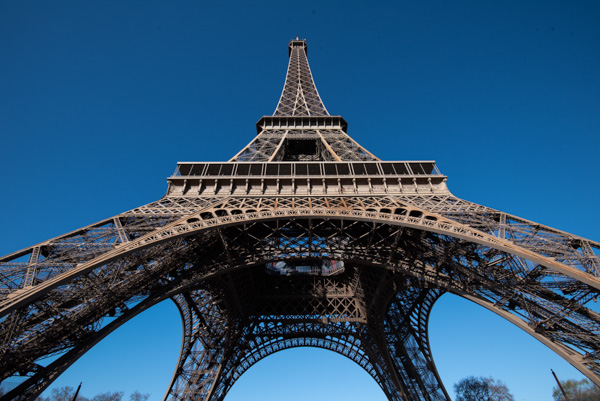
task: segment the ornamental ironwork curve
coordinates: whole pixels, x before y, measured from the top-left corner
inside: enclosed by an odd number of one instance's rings
[[[306,40],[289,42],[289,64],[283,91],[274,114],[258,120],[256,137],[228,162],[178,163],[175,174],[168,178],[168,192],[159,200],[0,258],[0,380],[21,383],[0,398],[33,400],[70,365],[120,325],[164,299],[171,298],[180,311],[184,329],[181,353],[165,400],[222,400],[238,378],[257,361],[279,350],[303,346],[319,347],[340,353],[363,367],[376,381],[390,400],[450,400],[434,364],[428,340],[428,318],[435,301],[448,291],[488,308],[543,343],[600,386],[600,316],[585,305],[596,298],[600,290],[599,243],[455,197],[433,161],[381,161],[349,136],[344,118],[329,115],[318,93],[308,64]]]

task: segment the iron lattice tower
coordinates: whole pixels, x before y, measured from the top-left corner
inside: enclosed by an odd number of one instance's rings
[[[347,135],[345,119],[328,113],[316,89],[307,60],[305,40],[292,40],[289,45],[289,65],[283,92],[274,114],[261,118],[257,124],[258,135],[227,163],[179,163],[175,174],[168,179],[168,192],[160,200],[0,258],[0,380],[21,376],[22,383],[0,399],[33,399],[73,362],[124,322],[166,298],[175,301],[184,323],[184,339],[177,367],[165,400],[222,400],[236,380],[253,364],[277,350],[312,345],[337,352],[360,364],[377,382],[390,400],[449,400],[433,362],[428,340],[428,317],[435,301],[445,292],[455,293],[500,315],[551,348],[595,383],[600,384],[600,315],[584,306],[599,294],[600,284],[599,243],[457,198],[448,191],[445,178],[431,161],[381,161]],[[56,356],[49,364],[39,363],[46,356]]]

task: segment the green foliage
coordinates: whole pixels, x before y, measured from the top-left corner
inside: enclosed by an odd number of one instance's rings
[[[600,401],[600,388],[585,378],[581,380],[572,380],[560,381],[561,384],[569,400],[570,401]],[[555,401],[566,401],[558,386],[553,388],[553,397]]]
[[[492,378],[476,377],[471,376],[460,381],[454,385],[454,389],[457,396],[455,401],[514,401],[514,397],[509,391],[505,384]]]

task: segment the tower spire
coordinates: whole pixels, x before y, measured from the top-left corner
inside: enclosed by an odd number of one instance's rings
[[[273,162],[282,161],[375,161],[379,159],[347,135],[347,122],[340,116],[330,116],[323,103],[316,88],[307,59],[307,41],[296,38],[288,43],[289,63],[285,83],[279,102],[273,115],[261,118],[257,124],[258,135],[245,147],[232,158],[230,162],[253,161]]]
[[[324,105],[317,91],[307,59],[307,45],[306,40],[299,40],[297,36],[296,40],[291,40],[288,46],[289,61],[285,84],[280,99],[273,116],[328,116],[329,114]]]

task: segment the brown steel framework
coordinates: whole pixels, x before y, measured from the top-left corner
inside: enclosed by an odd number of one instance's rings
[[[254,363],[276,351],[299,346],[321,347],[343,354],[364,368],[377,382],[390,400],[450,400],[434,365],[428,339],[428,318],[435,301],[445,292],[456,294],[491,310],[521,328],[568,361],[596,384],[600,384],[600,315],[584,306],[598,295],[600,287],[599,243],[454,197],[446,188],[446,179],[431,161],[381,161],[346,134],[347,124],[341,116],[330,116],[318,95],[307,60],[305,40],[292,40],[289,45],[289,65],[283,92],[274,114],[257,122],[258,135],[227,163],[179,163],[175,174],[168,179],[168,193],[160,200],[0,258],[0,380],[22,379],[22,383],[0,399],[33,399],[73,362],[124,322],[168,297],[178,306],[184,325],[184,338],[179,361],[165,399],[222,400],[236,380]],[[42,359],[55,356],[49,364]]]

